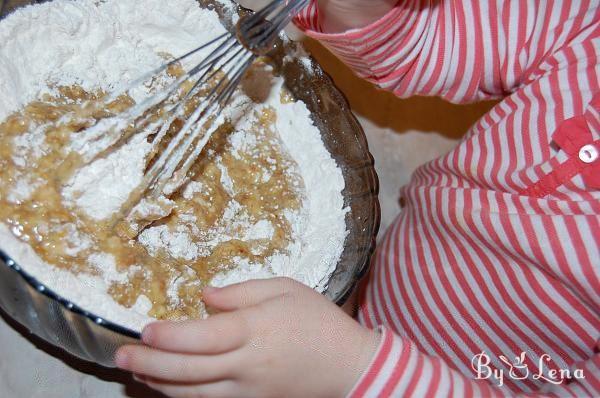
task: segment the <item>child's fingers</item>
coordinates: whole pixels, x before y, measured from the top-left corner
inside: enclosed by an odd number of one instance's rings
[[[205,320],[196,320],[181,322],[156,322],[146,327],[142,334],[142,339],[145,344],[163,350],[185,353],[209,355],[220,354],[240,348],[245,342],[247,338],[247,328],[243,317],[235,313],[219,313]]]
[[[203,296],[204,301],[210,306],[223,311],[230,311],[255,305],[298,289],[299,283],[289,278],[274,278],[262,280],[253,280],[228,286],[223,288],[216,289],[212,288],[205,289]]]
[[[230,380],[226,380],[208,384],[194,385],[192,386],[186,385],[164,384],[156,381],[148,380],[149,381],[144,381],[148,386],[170,397],[176,398],[193,397],[200,397],[223,398],[238,397],[243,396],[243,392],[239,388],[235,382]]]
[[[177,383],[203,383],[223,380],[233,377],[233,372],[239,365],[239,360],[235,359],[233,353],[216,356],[201,356],[171,353],[157,350],[146,346],[138,345],[131,345],[120,348],[114,361],[118,367],[140,375]]]

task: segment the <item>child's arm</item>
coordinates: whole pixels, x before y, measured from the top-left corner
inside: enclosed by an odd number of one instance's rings
[[[128,346],[121,349],[116,358],[117,365],[136,374],[139,380],[172,397],[300,397],[458,397],[515,397],[513,392],[492,387],[488,380],[475,381],[464,376],[439,359],[422,354],[412,342],[384,329],[381,337],[375,332],[363,328],[320,294],[292,280],[281,278],[253,281],[205,292],[205,301],[222,312],[205,320],[154,323],[143,331],[144,346]],[[586,378],[569,384],[554,385],[550,382],[542,395],[582,397],[600,396],[600,353],[586,362],[574,365],[573,369],[582,369]]]
[[[482,380],[476,380],[465,376],[438,358],[432,357],[420,352],[413,343],[394,334],[390,331],[384,330],[380,346],[370,366],[348,396],[352,398],[367,397],[442,397],[468,398],[485,397],[491,398],[500,397],[600,397],[600,354],[594,355],[588,360],[573,364],[570,368],[572,379],[568,380],[556,375],[554,382],[547,381],[542,376],[549,377],[545,371],[537,380],[546,384],[543,388],[535,392],[518,394],[505,388],[497,388],[499,382],[491,373],[493,367],[485,367],[487,359],[483,356],[480,363],[475,359],[472,365],[474,376],[479,368]],[[511,377],[507,368],[503,374],[504,382],[509,381]],[[534,370],[529,370],[529,378],[535,378]],[[596,348],[600,351],[600,339]],[[574,378],[582,375],[586,378]]]
[[[536,194],[525,191],[566,158],[565,147],[557,149],[550,146],[558,126],[571,117],[585,114],[597,146],[600,140],[600,112],[600,102],[587,107],[594,95],[600,100],[599,58],[600,28],[598,3],[572,1],[450,0],[400,0],[392,10],[371,25],[342,33],[333,33],[325,23],[329,16],[314,0],[296,22],[309,35],[321,41],[360,75],[402,97],[433,94],[458,103],[512,95],[473,129],[478,135],[469,151],[463,147],[433,166],[453,175],[447,178],[424,173],[418,183],[427,184],[452,181],[454,186],[481,186],[481,197],[498,191],[524,195],[511,197],[515,202],[533,200]],[[585,303],[598,312],[599,292],[597,249],[600,235],[597,213],[588,215],[531,216],[534,222],[522,250],[517,242],[506,242],[476,225],[459,226],[466,239],[493,242],[503,265],[521,261],[559,280],[565,288],[577,292]],[[505,389],[498,389],[486,380],[475,381],[454,370],[449,364],[418,351],[413,342],[387,331],[373,363],[353,391],[353,396],[475,396],[516,395]],[[553,198],[580,200],[559,202],[566,207],[582,205],[598,210],[598,160],[596,166],[586,165],[572,174],[549,179],[562,190],[549,198],[549,206],[557,205]],[[533,385],[545,384],[542,391],[550,395],[579,396],[600,396],[600,360],[599,347],[585,361],[572,364],[572,370],[581,369],[586,377],[555,385],[540,378]],[[394,299],[394,293],[378,291],[373,306],[383,306],[377,314],[391,323],[395,317],[384,312],[390,308],[385,301]],[[429,187],[411,186],[418,198],[430,196]],[[553,255],[562,248],[579,259],[569,261]],[[557,232],[553,224],[575,225],[568,234]],[[420,225],[406,221],[410,227],[427,229],[429,220],[419,219]],[[444,212],[428,208],[424,213],[433,218]],[[517,280],[509,283],[522,284],[518,290],[528,292],[526,281]],[[394,271],[382,270],[381,279],[393,278]],[[509,216],[492,218],[500,224]],[[593,352],[595,347],[585,346],[585,352]],[[554,242],[550,245],[542,241],[548,237]],[[394,253],[401,263],[404,254]],[[563,308],[551,308],[561,315]]]
[[[347,0],[311,0],[310,4],[296,19],[296,24],[310,36],[320,41],[354,70],[360,76],[401,97],[409,97],[415,95],[440,96],[452,102],[462,103],[505,96],[543,73],[539,68],[545,59],[572,39],[570,32],[579,32],[593,17],[590,12],[583,14],[570,2],[550,8],[548,1],[432,0],[399,0],[393,9],[369,26],[341,33],[333,33],[340,24],[334,13],[346,16],[352,12],[342,13],[329,3],[345,3]],[[354,16],[363,13],[362,9],[354,8]],[[333,29],[327,22],[333,19]],[[371,4],[368,0],[362,4]],[[380,5],[378,9],[386,9]]]

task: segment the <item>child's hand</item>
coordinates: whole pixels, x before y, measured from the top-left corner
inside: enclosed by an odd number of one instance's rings
[[[143,341],[149,346],[126,346],[119,350],[116,360],[118,366],[134,372],[144,383],[172,397],[326,397],[341,397],[348,393],[368,364],[376,349],[379,338],[377,333],[364,328],[323,296],[304,286],[285,277],[237,284],[221,289],[207,289],[204,294],[205,303],[222,312],[207,319],[177,323],[161,322],[150,325],[143,331]]]
[[[363,27],[381,18],[393,8],[400,0],[318,0],[321,25],[323,29],[326,33],[337,33],[352,29]]]

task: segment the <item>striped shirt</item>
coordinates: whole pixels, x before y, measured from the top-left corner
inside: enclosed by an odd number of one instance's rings
[[[359,319],[366,327],[382,329],[382,339],[374,359],[350,394],[355,397],[398,396],[505,396],[546,394],[559,396],[600,397],[600,148],[600,0],[402,0],[382,19],[364,28],[339,34],[324,34],[320,28],[317,6],[313,0],[295,21],[306,33],[322,42],[360,75],[399,96],[435,95],[457,104],[496,98],[503,100],[476,123],[450,153],[419,168],[400,193],[406,205],[386,234],[376,254],[369,279],[362,293]]]

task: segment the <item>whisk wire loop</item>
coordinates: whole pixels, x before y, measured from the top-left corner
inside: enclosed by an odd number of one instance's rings
[[[215,129],[213,124],[230,100],[246,71],[257,58],[271,50],[278,34],[308,2],[308,0],[273,0],[257,12],[241,18],[238,22],[234,33],[224,33],[196,48],[164,64],[129,84],[109,94],[98,106],[106,107],[125,94],[129,95],[140,87],[150,87],[162,76],[169,73],[171,67],[180,66],[184,69],[181,74],[149,96],[122,113],[101,120],[86,130],[85,139],[75,145],[76,150],[84,150],[83,160],[88,163],[113,151],[136,134],[153,137],[151,150],[148,159],[152,159],[141,184],[129,198],[120,213],[125,217],[131,216],[133,208],[144,198],[156,199],[163,195],[169,195],[177,190],[186,180],[188,172],[200,155]],[[170,135],[171,127],[176,120],[183,120],[183,127]],[[204,57],[194,63],[193,56],[200,57],[206,53]],[[160,116],[153,116],[153,110],[157,110]]]

